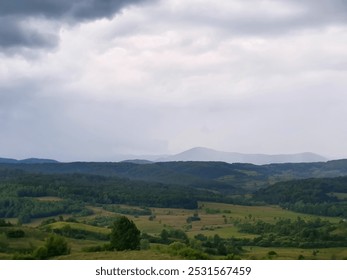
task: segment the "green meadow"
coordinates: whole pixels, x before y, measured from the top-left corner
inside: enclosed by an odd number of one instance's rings
[[[148,246],[140,250],[120,252],[100,249],[94,252],[93,248],[100,248],[108,243],[108,236],[111,231],[108,225],[117,217],[123,215],[105,210],[102,206],[98,207],[94,206],[88,208],[94,212],[84,217],[59,216],[43,219],[35,219],[30,223],[19,226],[7,227],[0,227],[0,244],[6,247],[0,251],[0,259],[27,258],[35,248],[42,245],[47,237],[53,234],[63,235],[70,247],[70,254],[54,257],[58,259],[188,259],[195,258],[224,259],[231,256],[205,253],[197,254],[197,250],[203,250],[202,242],[196,240],[196,236],[202,236],[208,240],[213,240],[217,236],[228,244],[229,240],[253,240],[260,236],[259,234],[244,232],[240,230],[239,224],[255,224],[260,221],[271,224],[284,219],[295,220],[313,221],[318,218],[333,225],[341,224],[341,218],[302,214],[283,209],[277,206],[245,206],[222,203],[200,202],[197,210],[174,208],[149,208],[152,215],[125,215],[133,221],[142,234],[158,239],[158,242],[149,242]],[[243,259],[347,259],[347,247],[315,248],[305,248],[269,246],[264,247],[258,246],[243,245],[237,255],[232,256]],[[186,235],[188,240],[172,239],[173,243],[182,244],[177,247],[169,243],[159,243],[163,230],[170,231],[178,230]],[[24,236],[20,238],[10,238],[5,234],[11,230],[24,230]],[[123,209],[132,209],[137,207],[126,205],[116,205]],[[199,217],[194,221],[189,221],[189,217]],[[194,248],[194,252],[187,253],[188,248]],[[341,234],[345,234],[345,230],[341,229]]]

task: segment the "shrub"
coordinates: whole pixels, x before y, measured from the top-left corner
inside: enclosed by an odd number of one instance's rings
[[[8,231],[6,234],[8,238],[21,238],[25,236],[25,232],[22,230],[10,230],[12,231]]]
[[[45,259],[56,256],[65,255],[69,254],[70,252],[70,248],[67,243],[65,239],[63,237],[55,235],[53,235],[48,238],[47,238],[44,246],[38,248],[34,253],[34,257],[38,259]]]

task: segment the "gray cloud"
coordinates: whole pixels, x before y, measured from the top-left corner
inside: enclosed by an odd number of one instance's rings
[[[48,32],[45,30],[36,30],[32,28],[24,26],[24,23],[19,22],[17,18],[11,17],[5,16],[7,17],[0,17],[0,50],[3,49],[16,47],[20,46],[24,46],[30,48],[40,47],[41,48],[50,48],[55,46],[58,42],[58,37],[56,34]]]
[[[93,19],[107,17],[111,17],[122,8],[133,4],[137,4],[145,0],[27,0],[19,4],[18,2],[10,0],[2,0],[0,3],[0,16],[13,15],[23,17],[43,16],[43,17],[56,19],[65,18],[69,18],[70,20]]]
[[[71,24],[83,21],[93,20],[101,18],[109,18],[113,16],[126,6],[134,4],[138,4],[147,0],[28,0],[19,2],[10,0],[2,0],[0,3],[0,51],[5,51],[9,49],[24,47],[29,48],[45,48],[55,46],[58,42],[57,28],[54,32],[47,32],[47,26],[43,25],[38,29],[26,24],[27,20],[36,19],[47,21],[52,21],[67,22]]]
[[[343,0],[307,0],[303,1],[299,0],[286,0],[287,3],[292,4],[296,4],[302,12],[290,22],[287,23],[290,24],[295,28],[302,27],[313,27],[318,28],[316,27],[334,24],[347,24],[347,2]]]
[[[295,2],[306,7],[308,14],[311,14],[311,16],[316,15],[320,17],[323,17],[332,21],[336,21],[340,20],[347,21],[347,2],[343,0],[307,0],[303,1],[297,0],[287,0],[287,2]]]
[[[200,26],[209,26],[215,29],[223,30],[234,35],[279,35],[305,28],[315,28],[315,29],[334,24],[343,24],[347,23],[347,1],[341,0],[285,0],[277,1],[273,0],[267,1],[252,0],[246,1],[238,0],[230,1],[230,5],[218,7],[219,3],[207,1],[207,8],[203,5],[196,5],[185,11],[171,9],[172,20],[177,22],[177,24],[185,25],[190,22]]]

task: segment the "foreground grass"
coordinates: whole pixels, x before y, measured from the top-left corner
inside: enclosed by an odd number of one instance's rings
[[[307,249],[293,248],[283,248],[271,247],[267,248],[263,247],[244,247],[245,251],[243,257],[245,259],[267,259],[290,260],[300,259],[321,260],[328,260],[347,259],[347,248],[342,247],[334,248]]]
[[[73,253],[69,255],[63,256],[58,257],[57,259],[64,260],[172,260],[177,259],[177,256],[172,256],[166,253],[158,252],[150,250],[145,250],[143,251],[125,251],[119,252],[115,251],[111,252],[110,251],[100,252],[95,252],[91,253],[83,252]]]

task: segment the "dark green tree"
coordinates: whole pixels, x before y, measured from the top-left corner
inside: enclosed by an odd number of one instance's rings
[[[110,237],[110,248],[119,251],[130,250],[134,250],[139,249],[140,245],[140,232],[132,220],[131,222],[126,216],[122,216],[115,221],[112,226],[112,231]]]
[[[165,229],[163,229],[160,234],[160,236],[163,242],[166,243],[170,240],[167,239],[169,238],[169,234],[167,230]]]

